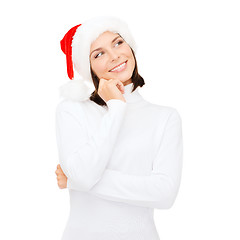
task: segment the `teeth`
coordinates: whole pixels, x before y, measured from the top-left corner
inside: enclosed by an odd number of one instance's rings
[[[124,63],[119,66],[111,70],[112,71],[118,70],[119,69],[125,65],[127,63]]]

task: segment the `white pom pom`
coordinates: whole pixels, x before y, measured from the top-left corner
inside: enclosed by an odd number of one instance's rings
[[[59,89],[60,91],[60,95],[61,97],[75,101],[83,101],[88,100],[92,92],[90,88],[83,79],[75,79],[73,80],[69,80],[71,81],[67,83],[62,85]]]

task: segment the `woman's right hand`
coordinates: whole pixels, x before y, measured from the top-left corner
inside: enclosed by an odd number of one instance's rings
[[[111,99],[118,99],[123,101],[126,102],[125,98],[123,96],[124,91],[124,87],[123,83],[119,80],[113,79],[108,80],[101,78],[99,84],[98,91],[98,95],[106,102]]]
[[[57,182],[59,183],[57,183],[59,188],[62,189],[67,188],[67,177],[64,173],[59,163],[57,166],[57,171],[56,169],[55,173],[57,176]]]

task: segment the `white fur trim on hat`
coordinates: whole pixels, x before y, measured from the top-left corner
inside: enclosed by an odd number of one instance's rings
[[[91,94],[94,90],[91,91],[91,89],[86,83],[83,79],[75,79],[59,87],[59,92],[61,97],[71,100],[76,101],[83,101],[88,100]]]
[[[110,31],[115,33],[119,33],[122,37],[128,44],[132,48],[135,53],[136,51],[136,44],[134,40],[126,23],[123,21],[115,17],[105,16],[99,16],[101,17],[96,17],[89,20],[85,22],[80,26],[77,29],[73,37],[72,44],[72,55],[73,65],[75,69],[84,79],[92,84],[92,81],[90,69],[90,62],[89,58],[91,43],[101,34],[106,31]]]

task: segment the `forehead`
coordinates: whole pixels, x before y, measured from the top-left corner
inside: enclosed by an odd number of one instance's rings
[[[106,45],[112,42],[113,39],[121,35],[117,34],[119,33],[114,33],[109,31],[105,31],[107,32],[104,32],[98,36],[98,38],[93,41],[91,45],[91,49],[96,48],[104,47],[104,45]]]

